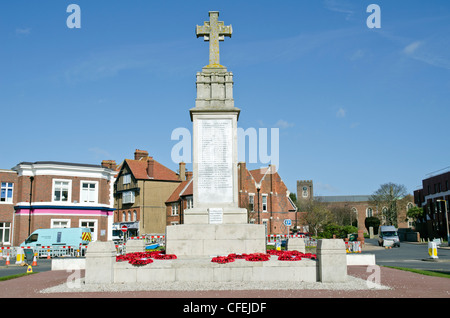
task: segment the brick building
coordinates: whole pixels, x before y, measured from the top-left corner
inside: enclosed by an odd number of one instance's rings
[[[270,173],[275,170],[273,166],[252,170],[248,170],[245,163],[242,162],[238,164],[238,183],[239,207],[248,209],[248,223],[265,224],[267,229],[267,234],[286,234],[287,230],[283,224],[284,219],[295,220],[297,211],[296,207],[289,197],[289,192],[281,178],[277,172]],[[166,201],[166,205],[167,225],[183,224],[183,214],[184,210],[195,205],[192,198],[193,194],[192,181],[192,174],[186,174],[186,180],[181,183],[169,197]]]
[[[185,178],[184,163],[180,165],[180,174],[175,172],[161,164],[149,155],[147,151],[137,149],[134,154],[134,159],[125,159],[119,169],[114,187],[115,203],[116,210],[114,216],[114,222],[118,223],[131,222],[135,223],[138,230],[136,235],[151,234],[160,234],[165,233],[166,219],[166,207],[165,202],[168,198]]]
[[[375,207],[370,204],[370,199],[371,195],[353,195],[331,196],[313,196],[313,180],[301,180],[297,182],[297,199],[300,203],[305,200],[316,200],[327,204],[331,209],[335,207],[348,209],[350,213],[350,223],[357,226],[359,230],[363,230],[366,234],[368,231],[365,226],[365,219],[368,217],[376,217],[380,219],[380,224],[382,225],[386,224],[386,220],[385,220],[382,212],[387,207]],[[412,226],[411,220],[407,220],[406,213],[409,208],[413,206],[413,198],[410,194],[398,201],[397,224],[398,228],[411,228]]]
[[[14,206],[17,201],[18,177],[17,172],[10,170],[6,170],[0,169],[0,245],[12,245],[13,241],[12,232],[13,234],[14,214]]]
[[[417,206],[423,208],[424,212],[424,216],[417,221],[417,229],[420,233],[421,237],[430,239],[437,238],[447,238],[448,234],[449,221],[448,218],[448,210],[450,207],[450,171],[447,171],[422,180],[422,188],[414,191],[414,201]]]
[[[37,162],[23,162],[18,164],[10,170],[0,170],[1,197],[0,202],[0,223],[1,237],[3,245],[18,245],[23,242],[28,235],[35,230],[41,228],[76,227],[89,227],[93,233],[92,239],[105,241],[111,238],[111,228],[113,212],[113,196],[114,170],[100,165],[95,165],[45,161]]]

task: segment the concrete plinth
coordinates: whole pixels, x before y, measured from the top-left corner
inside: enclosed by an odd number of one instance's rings
[[[184,225],[170,226],[166,227],[166,254],[174,254],[178,256],[194,256],[192,257],[227,255],[231,253],[266,253],[265,236],[265,229],[264,225],[250,224],[182,224]]]
[[[86,256],[85,267],[86,265],[85,282],[88,283],[114,283],[114,272],[113,268],[116,262],[116,251],[115,246],[113,241],[102,242],[97,241],[89,243],[86,252]]]
[[[347,278],[347,260],[345,242],[341,239],[323,239],[318,241],[317,247],[318,265],[319,276],[321,282],[344,282]]]
[[[128,240],[126,243],[126,253],[144,252],[145,250],[145,241],[143,240]]]
[[[294,251],[293,250],[305,253],[306,249],[304,239],[302,238],[289,238],[288,241],[288,250]]]

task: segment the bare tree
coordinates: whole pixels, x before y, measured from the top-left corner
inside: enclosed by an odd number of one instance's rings
[[[333,216],[328,208],[327,204],[324,203],[317,200],[309,200],[302,204],[301,209],[306,212],[303,218],[303,223],[307,225],[311,231],[313,231],[316,237],[324,225],[328,223],[333,221]]]
[[[381,211],[386,221],[386,225],[394,225],[396,228],[398,224],[397,220],[398,210],[398,201],[404,198],[408,194],[405,186],[403,185],[392,183],[387,183],[381,185],[379,189],[375,191],[369,199],[369,204],[374,207],[375,207],[377,211]]]

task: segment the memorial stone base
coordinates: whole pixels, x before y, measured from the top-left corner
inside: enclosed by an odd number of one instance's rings
[[[237,259],[233,262],[223,264],[211,262],[212,257],[202,256],[179,256],[175,259],[165,260],[155,260],[150,264],[142,266],[134,266],[126,262],[115,262],[116,249],[113,242],[91,242],[88,247],[86,255],[86,269],[85,284],[108,284],[166,282],[271,282],[295,281],[302,282],[345,282],[347,278],[345,245],[342,240],[320,240],[317,252],[318,260],[304,259],[300,261],[279,261],[277,256],[271,256],[269,261],[255,262],[247,261],[243,259]]]
[[[170,226],[166,227],[166,254],[174,254],[178,256],[191,256],[195,257],[202,256],[210,257],[215,256],[225,256],[232,253],[246,254],[257,253],[266,253],[265,236],[265,226],[254,224],[182,224],[184,225]]]

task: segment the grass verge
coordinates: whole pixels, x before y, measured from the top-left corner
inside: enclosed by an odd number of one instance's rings
[[[424,270],[405,268],[401,267],[389,266],[383,266],[389,268],[390,268],[407,271],[430,276],[446,278],[450,278],[450,274],[445,272],[433,271]]]
[[[0,281],[4,281],[20,277],[35,274],[33,273],[21,273],[19,274],[12,275],[1,277],[0,276]]]

